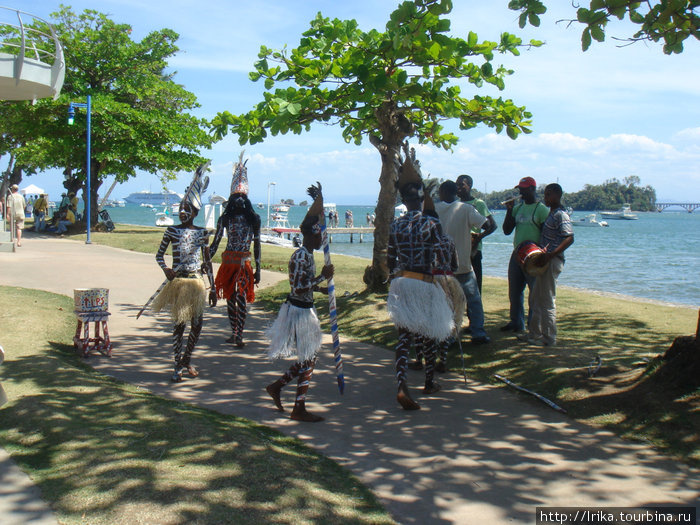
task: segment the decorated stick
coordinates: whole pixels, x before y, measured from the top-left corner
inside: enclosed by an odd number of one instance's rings
[[[538,399],[542,401],[552,408],[558,411],[563,413],[567,413],[565,409],[562,408],[553,402],[541,395],[535,392],[529,390],[516,384],[501,376],[497,374],[494,374],[494,377],[519,390],[534,396]]]
[[[337,319],[337,314],[335,290],[333,277],[328,280],[328,289],[329,307],[331,330],[338,387],[341,395],[344,393],[344,385],[345,387],[342,357],[339,341]],[[321,222],[321,228],[323,243],[324,261],[326,266],[331,264],[330,253],[327,230],[326,230],[325,217]]]
[[[461,355],[462,365],[463,376],[465,384],[466,385],[467,384],[467,380],[465,367],[464,354],[460,335],[458,330],[457,333],[457,340]]]
[[[337,319],[337,314],[335,290],[333,277],[327,281],[329,304],[329,309],[331,328],[331,332],[336,370],[336,375],[339,391],[342,396],[344,392],[345,383],[344,378],[342,356],[339,341]],[[331,265],[329,242],[325,220],[325,213],[322,206],[319,210],[323,252],[325,265]],[[322,203],[322,199],[317,202],[317,198],[322,195],[322,190],[320,182],[317,182],[317,186],[311,186],[306,192],[315,200],[314,204],[318,203]]]
[[[154,293],[147,301],[136,315],[137,320],[142,314],[149,306],[155,298],[163,289],[170,280],[166,278],[163,282]],[[179,270],[179,266],[173,269],[175,271]]]

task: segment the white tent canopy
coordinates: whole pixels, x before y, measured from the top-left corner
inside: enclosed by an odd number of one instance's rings
[[[33,184],[30,184],[30,185],[26,187],[19,190],[19,192],[23,195],[28,195],[26,194],[34,195],[38,195],[46,192],[41,188]]]

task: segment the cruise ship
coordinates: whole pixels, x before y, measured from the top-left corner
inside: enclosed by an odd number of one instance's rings
[[[182,200],[183,195],[170,190],[168,190],[161,192],[156,192],[144,191],[132,193],[124,199],[127,203],[134,204],[150,204],[154,206],[158,206],[166,204],[173,204],[178,203]]]

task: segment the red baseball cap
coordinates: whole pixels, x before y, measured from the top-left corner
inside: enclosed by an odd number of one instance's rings
[[[525,177],[520,180],[518,185],[514,188],[522,188],[535,187],[536,189],[536,182],[534,178],[530,177]]]

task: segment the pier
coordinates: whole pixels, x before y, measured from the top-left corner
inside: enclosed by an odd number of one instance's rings
[[[695,210],[700,208],[700,203],[670,203],[656,202],[655,206],[658,212],[662,212],[665,209],[672,207],[680,207],[684,209],[689,213],[691,213]]]
[[[327,228],[329,243],[333,243],[333,235],[346,234],[350,236],[350,243],[354,243],[355,235],[361,244],[364,240],[364,236],[370,234],[374,233],[374,226],[366,226],[364,227],[343,227]],[[291,240],[295,235],[300,234],[300,230],[297,228],[287,228],[273,227],[271,228],[261,228],[261,233],[268,234],[275,234]]]

